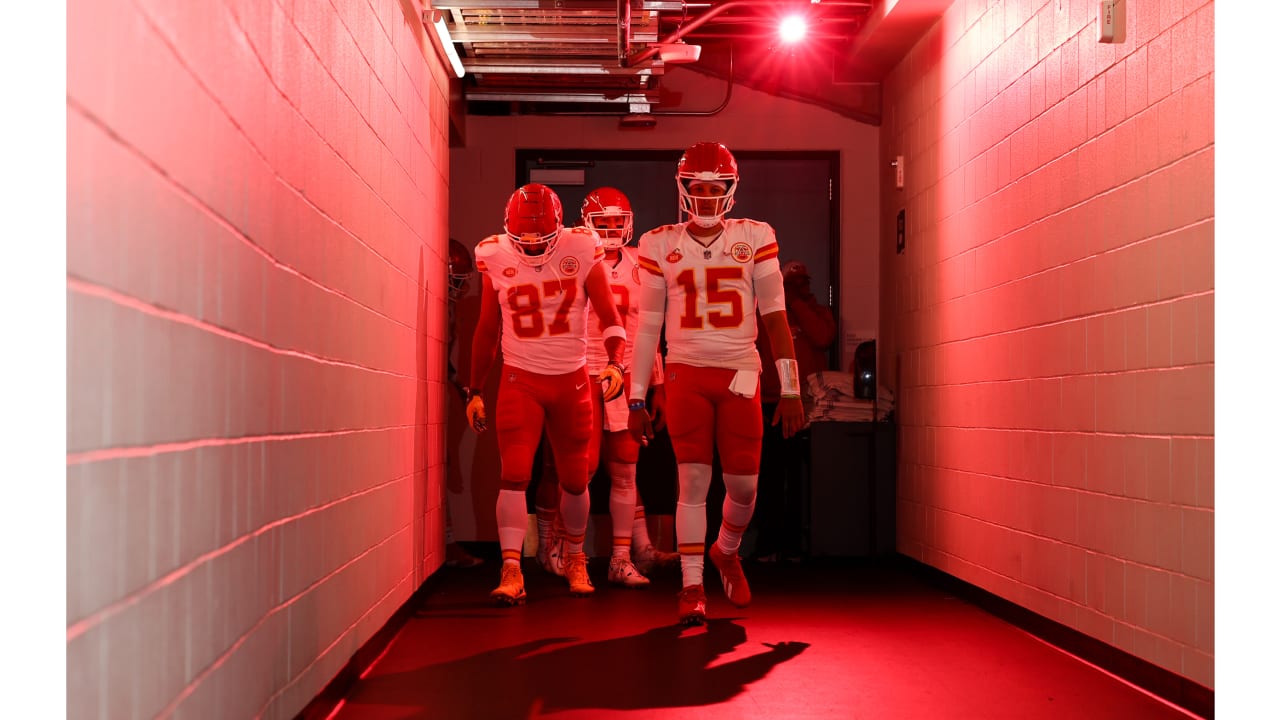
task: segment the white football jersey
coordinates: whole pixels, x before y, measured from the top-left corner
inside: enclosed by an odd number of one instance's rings
[[[623,364],[629,369],[633,362],[633,342],[637,328],[639,313],[640,269],[637,261],[638,251],[635,247],[625,246],[620,249],[618,262],[612,265],[607,256],[601,261],[616,304],[617,310],[626,334],[626,346]],[[588,370],[594,375],[603,370],[608,363],[608,357],[604,343],[602,321],[593,307],[588,306],[588,339],[587,362]]]
[[[746,219],[725,219],[723,232],[706,248],[687,233],[683,223],[663,226],[647,232],[640,238],[638,258],[643,284],[664,289],[667,295],[665,330],[668,351],[666,363],[760,371],[760,361],[755,343],[757,335],[755,279],[779,271],[775,233],[767,223]]]
[[[504,363],[533,373],[557,375],[576,371],[586,363],[587,339],[586,309],[588,302],[585,283],[588,272],[603,256],[603,248],[594,232],[586,228],[564,228],[560,232],[550,260],[543,265],[536,267],[526,264],[505,235],[489,236],[475,247],[476,269],[488,275],[497,292],[502,318],[501,344]]]

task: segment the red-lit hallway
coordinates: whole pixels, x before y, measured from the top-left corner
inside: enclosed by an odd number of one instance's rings
[[[847,69],[875,65],[870,79],[823,84],[835,100],[775,90],[738,55],[736,85],[704,67],[665,67],[653,126],[620,128],[618,115],[496,112],[461,95],[485,64],[472,35],[459,42],[474,70],[456,77],[423,0],[72,1],[66,14],[66,511],[65,699],[68,718],[295,718],[339,687],[353,691],[337,717],[573,716],[912,717],[1177,717],[1178,711],[1034,639],[988,609],[1011,612],[1125,671],[1211,707],[1220,679],[1218,643],[1215,207],[1215,1],[1124,0],[1124,36],[1100,43],[1097,0],[874,0]],[[670,625],[673,577],[647,591],[572,602],[530,568],[530,605],[503,614],[479,601],[497,580],[494,560],[469,574],[444,566],[447,533],[480,549],[495,543],[496,445],[466,428],[455,383],[446,265],[450,237],[472,246],[495,231],[526,154],[580,151],[668,155],[706,139],[755,157],[806,153],[831,159],[823,218],[831,229],[837,369],[847,369],[858,341],[875,338],[880,386],[893,397],[892,489],[879,516],[893,518],[890,568],[841,552],[795,567],[756,568],[759,602],[734,614],[711,592],[713,625],[679,638]],[[868,517],[837,492],[821,503],[829,543],[865,535]],[[843,445],[822,453],[824,487],[854,488],[858,474]],[[496,4],[509,14],[560,12],[534,0],[450,0],[455,15]],[[344,682],[400,633],[361,683]],[[618,11],[613,0],[565,0],[603,14]],[[633,0],[633,12],[660,6],[680,16],[681,3]],[[654,508],[650,518],[670,531],[670,508]],[[779,234],[780,262],[800,239]],[[636,680],[664,689],[637,695]],[[557,677],[555,662],[581,678]]]

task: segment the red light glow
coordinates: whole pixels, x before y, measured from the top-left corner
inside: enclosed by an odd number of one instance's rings
[[[805,37],[807,30],[807,24],[804,18],[799,15],[791,15],[783,19],[779,27],[779,35],[782,42],[787,43],[794,43],[800,41]]]

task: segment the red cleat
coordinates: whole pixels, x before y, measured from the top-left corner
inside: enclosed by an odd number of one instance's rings
[[[718,543],[714,543],[708,553],[712,562],[719,572],[725,593],[732,604],[739,608],[746,607],[750,603],[751,593],[741,565],[740,559],[736,553],[728,554],[720,550]]]
[[[706,618],[706,600],[703,585],[699,584],[685,587],[680,591],[678,598],[678,614],[680,624],[688,626],[704,625]]]

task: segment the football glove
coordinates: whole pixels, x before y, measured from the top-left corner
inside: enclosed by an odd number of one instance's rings
[[[480,433],[485,432],[487,425],[484,403],[482,395],[478,392],[468,390],[470,396],[467,402],[466,409],[466,414],[469,425],[475,432]]]
[[[623,379],[624,372],[622,367],[615,363],[610,363],[600,374],[596,380],[602,385],[603,398],[606,403],[620,396],[624,390]]]

